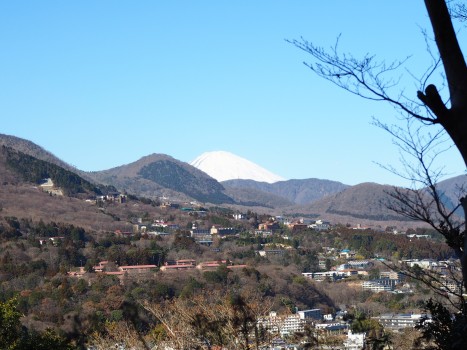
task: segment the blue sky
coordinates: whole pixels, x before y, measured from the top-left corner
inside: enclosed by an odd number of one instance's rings
[[[0,94],[1,132],[31,140],[82,170],[102,170],[132,162],[150,153],[165,153],[188,163],[205,151],[224,150],[248,159],[285,178],[319,178],[335,180],[351,185],[368,181],[386,184],[405,184],[400,179],[380,168],[375,162],[398,166],[398,153],[387,134],[371,125],[372,115],[388,123],[396,120],[394,111],[389,106],[360,99],[315,76],[303,63],[308,56],[284,40],[303,37],[323,47],[331,47],[340,33],[342,50],[357,55],[372,53],[388,61],[412,55],[408,65],[413,73],[422,72],[428,61],[421,29],[430,29],[423,1],[334,1],[177,1],[0,1]],[[444,156],[446,171],[452,175],[462,174],[464,169],[461,157],[454,150]],[[415,96],[417,85],[409,84],[403,87]]]

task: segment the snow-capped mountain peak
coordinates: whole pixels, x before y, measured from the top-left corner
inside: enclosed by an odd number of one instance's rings
[[[275,182],[284,180],[283,178],[271,172],[248,160],[228,152],[222,151],[205,152],[189,163],[191,165],[206,173],[218,181],[223,181],[235,179],[249,179],[261,182],[273,183]]]

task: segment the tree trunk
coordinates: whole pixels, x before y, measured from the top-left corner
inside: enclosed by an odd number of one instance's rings
[[[467,108],[462,109],[454,111],[452,108],[448,111],[448,115],[445,121],[441,120],[441,124],[449,135],[462,156],[464,163],[467,169]],[[467,101],[467,95],[466,98]]]
[[[427,9],[434,33],[436,43],[442,60],[448,83],[450,95],[451,108],[455,110],[459,108],[465,109],[467,102],[465,98],[467,91],[467,67],[453,27],[451,18],[445,0],[425,0],[425,5]]]
[[[465,237],[466,232],[465,225],[464,226],[463,245],[462,250],[462,254],[459,259],[460,261],[463,280],[464,294],[467,290],[467,240]],[[464,217],[466,217],[467,219],[467,196],[462,198],[459,200],[464,211]]]
[[[424,0],[433,30],[436,42],[444,68],[449,89],[451,107],[449,109],[441,104],[441,99],[437,90],[433,85],[428,86],[424,94],[419,94],[420,98],[433,113],[436,117],[436,122],[441,124],[450,136],[463,158],[465,166],[467,167],[467,66],[454,29],[449,11],[445,0]],[[464,232],[460,233],[463,238],[463,242],[458,248],[462,272],[464,289],[467,290],[467,240],[465,237],[466,231],[464,225]],[[459,200],[467,218],[467,197],[464,197]]]
[[[437,117],[437,121],[443,126],[450,136],[458,149],[467,168],[467,139],[466,135],[467,129],[467,66],[457,38],[445,0],[425,0],[425,5],[427,9],[434,33],[435,39],[444,68],[449,89],[451,109],[441,108],[438,103],[439,95],[437,92],[429,94],[428,87],[425,95],[427,101],[423,101]]]

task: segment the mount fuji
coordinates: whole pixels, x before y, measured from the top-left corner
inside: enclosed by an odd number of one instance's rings
[[[285,180],[285,179],[273,173],[246,159],[225,151],[205,152],[189,163],[193,166],[206,173],[213,178],[220,182],[228,180],[245,179],[261,182],[272,183]]]

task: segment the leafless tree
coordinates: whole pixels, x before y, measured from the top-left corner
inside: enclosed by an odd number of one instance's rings
[[[390,204],[391,209],[407,217],[425,222],[445,237],[447,243],[458,259],[460,278],[454,268],[450,276],[461,285],[460,291],[447,291],[439,276],[435,274],[413,274],[441,295],[454,295],[454,299],[447,297],[458,311],[452,318],[446,317],[440,321],[440,325],[447,327],[445,332],[438,332],[435,342],[439,349],[456,349],[464,331],[467,312],[463,292],[467,287],[467,245],[465,221],[460,219],[455,210],[462,210],[467,217],[467,197],[463,189],[459,188],[459,202],[456,208],[450,208],[445,205],[437,184],[443,174],[443,168],[436,168],[436,159],[442,157],[446,148],[446,135],[458,150],[467,166],[467,66],[451,19],[466,20],[466,6],[462,3],[444,0],[424,0],[433,31],[434,39],[438,53],[434,54],[429,45],[428,33],[424,33],[432,63],[421,78],[418,78],[419,88],[415,97],[409,97],[404,90],[400,90],[401,72],[408,58],[390,63],[376,60],[375,56],[368,54],[361,58],[339,52],[339,40],[328,50],[304,39],[291,41],[295,46],[311,55],[313,62],[305,63],[314,73],[351,93],[370,100],[388,102],[407,122],[407,127],[403,128],[376,123],[392,135],[402,155],[402,172],[390,167],[390,170],[412,181],[413,187],[406,189],[397,188],[389,194],[398,204]],[[442,71],[448,94],[443,98],[440,94],[441,89],[433,84],[434,73]],[[432,311],[437,311],[441,316],[447,309],[439,304],[431,304]],[[451,339],[444,338],[447,333]],[[426,128],[430,128],[431,132],[426,132]]]
[[[387,64],[383,61],[379,63],[374,56],[368,54],[360,59],[348,54],[341,54],[338,49],[338,41],[330,50],[326,50],[304,39],[290,41],[296,46],[311,55],[314,61],[305,64],[317,75],[356,95],[371,100],[388,102],[404,117],[408,120],[408,132],[379,124],[395,137],[397,145],[407,154],[415,158],[417,165],[411,165],[408,161],[403,164],[413,180],[426,185],[426,190],[420,191],[419,187],[407,192],[396,190],[392,197],[401,200],[398,212],[414,219],[425,221],[446,237],[446,241],[453,250],[460,262],[463,273],[464,287],[467,287],[467,242],[465,238],[465,226],[454,220],[454,213],[446,209],[437,190],[436,183],[442,174],[431,168],[434,160],[433,153],[444,142],[443,133],[447,134],[460,152],[466,166],[467,159],[467,66],[456,36],[447,4],[444,0],[424,0],[432,26],[439,56],[429,52],[434,62],[419,80],[420,88],[416,95],[417,99],[408,97],[404,91],[396,91],[400,80],[399,73],[407,59]],[[428,83],[434,72],[443,67],[449,93],[444,102],[436,86]],[[413,133],[413,121],[419,121],[421,126],[434,126],[435,130],[433,134],[423,137],[419,128]],[[459,207],[467,214],[467,196],[459,197]],[[460,16],[465,13],[460,5],[456,13]],[[441,150],[437,156],[443,155]],[[437,211],[436,216],[432,210]]]
[[[453,7],[452,5],[451,11],[451,15],[452,17],[461,21],[467,21],[467,6],[463,3],[455,3]]]
[[[263,340],[259,331],[258,319],[268,313],[272,305],[271,301],[260,297],[258,293],[250,290],[246,290],[239,294],[226,293],[219,291],[201,292],[189,299],[177,298],[159,303],[142,302],[143,307],[151,313],[162,324],[164,331],[164,336],[162,340],[169,342],[174,349],[210,349],[216,346],[222,346],[232,349],[258,349],[262,344]]]

